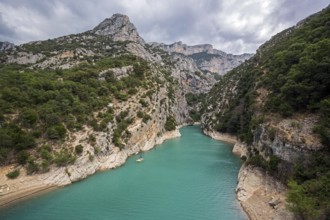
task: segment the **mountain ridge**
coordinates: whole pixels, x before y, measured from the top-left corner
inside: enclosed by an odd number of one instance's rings
[[[169,45],[161,43],[150,43],[151,46],[155,48],[160,48],[172,54],[179,53],[177,54],[182,54],[191,58],[195,61],[197,65],[201,70],[210,72],[215,73],[220,76],[225,74],[227,72],[236,67],[253,56],[253,54],[245,53],[238,55],[229,54],[223,51],[213,48],[212,44],[206,44],[194,45],[190,46],[180,41]]]

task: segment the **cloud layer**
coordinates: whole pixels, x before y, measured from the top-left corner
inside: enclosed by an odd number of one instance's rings
[[[19,44],[37,40],[43,40],[69,34],[83,32],[94,27],[106,18],[115,13],[120,13],[128,15],[137,28],[141,36],[148,42],[153,41],[157,42],[170,43],[181,41],[191,45],[195,44],[210,43],[216,48],[232,53],[255,52],[258,46],[278,32],[295,24],[307,16],[320,10],[329,4],[328,0],[248,0],[244,1],[238,0],[207,0],[203,1],[195,0],[184,0],[180,1],[174,0],[99,0],[95,1],[81,0],[1,0],[0,5],[0,41],[8,41]]]

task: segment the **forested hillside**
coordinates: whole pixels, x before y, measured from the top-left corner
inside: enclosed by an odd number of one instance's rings
[[[293,27],[283,31],[272,38],[258,49],[257,54],[248,61],[228,73],[211,90],[204,103],[202,120],[205,130],[214,130],[235,135],[248,146],[248,164],[260,166],[269,171],[289,185],[290,190],[288,198],[290,208],[297,214],[306,218],[317,218],[326,219],[330,214],[330,171],[330,154],[330,52],[330,7],[305,19]]]
[[[177,124],[189,121],[184,93],[179,85],[179,79],[172,76],[175,71],[173,59],[163,51],[150,49],[138,34],[134,26],[125,15],[115,14],[92,30],[79,34],[70,35],[44,41],[37,41],[13,47],[0,53],[0,166],[13,165],[6,177],[16,179],[22,172],[24,175],[41,174],[60,169],[64,176],[56,183],[57,174],[53,172],[55,181],[51,184],[60,185],[77,180],[91,174],[102,167],[115,167],[124,162],[129,155],[154,146],[165,132],[175,130]],[[191,76],[196,87],[200,81]],[[114,154],[117,160],[109,162]]]

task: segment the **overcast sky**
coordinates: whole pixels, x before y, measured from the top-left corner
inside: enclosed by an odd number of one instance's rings
[[[255,52],[258,46],[280,31],[293,25],[307,16],[321,10],[329,4],[329,0],[0,0],[0,41],[8,41],[19,44],[37,40],[43,40],[70,34],[83,32],[91,29],[105,19],[115,13],[120,13],[128,15],[137,28],[141,36],[148,42],[161,42],[169,44],[178,41],[182,41],[190,45],[207,43],[213,44],[215,48],[231,53]]]

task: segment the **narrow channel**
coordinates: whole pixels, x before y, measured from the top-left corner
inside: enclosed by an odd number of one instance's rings
[[[235,196],[235,190],[238,172],[241,165],[241,160],[231,153],[232,147],[225,143],[211,139],[203,134],[199,126],[188,126],[180,129],[181,137],[167,141],[148,152],[142,154],[144,161],[136,163],[137,156],[129,158],[125,165],[116,169],[98,173],[82,181],[60,189],[50,193],[33,198],[2,210],[0,210],[0,219],[4,220],[11,219],[29,219],[33,220],[72,219],[151,220],[167,220],[171,219],[190,220],[239,220],[247,218],[240,207]]]

